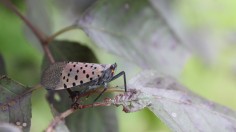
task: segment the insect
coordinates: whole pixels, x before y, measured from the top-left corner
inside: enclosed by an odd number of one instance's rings
[[[123,76],[124,80],[125,93],[127,91],[126,84],[126,79],[125,72],[123,71],[115,75],[114,73],[116,69],[117,65],[116,63],[112,64],[99,64],[93,63],[73,62],[57,62],[48,67],[43,73],[41,81],[41,83],[46,89],[53,90],[57,90],[68,89],[76,86],[79,87],[84,87],[87,89],[98,88],[96,87],[104,86],[104,89],[95,100],[96,100],[107,90],[109,82],[114,80],[122,76]],[[70,92],[68,93],[72,96]]]

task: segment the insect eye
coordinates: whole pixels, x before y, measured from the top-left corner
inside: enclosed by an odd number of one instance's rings
[[[112,64],[110,67],[111,70],[114,70],[115,68]]]

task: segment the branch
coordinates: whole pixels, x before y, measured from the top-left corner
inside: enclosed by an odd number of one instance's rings
[[[55,60],[51,53],[51,52],[48,47],[48,43],[47,45],[43,45],[42,43],[43,49],[44,51],[47,56],[48,60],[49,58],[50,63],[55,63]]]
[[[44,50],[45,54],[46,54],[48,59],[49,59],[51,63],[54,63],[55,61],[49,49],[48,48],[48,44],[46,35],[44,34],[31,23],[26,17],[22,15],[16,7],[11,1],[12,0],[1,0],[4,5],[5,3],[6,8],[7,7],[19,17],[30,29],[35,35],[41,44]]]
[[[15,102],[21,98],[22,98],[27,95],[32,93],[32,92],[41,88],[42,88],[42,86],[38,84],[38,85],[35,86],[26,91],[21,94],[20,94],[13,98],[8,100],[4,103],[2,103],[0,104],[0,108],[5,106],[9,106],[10,107],[15,104]],[[1,77],[5,77],[7,76],[3,76]]]
[[[79,105],[79,107],[77,109],[71,108],[62,113],[58,116],[53,119],[55,120],[53,120],[45,131],[46,132],[54,132],[54,130],[58,124],[62,121],[67,117],[79,109],[89,108],[92,107],[105,106],[109,106],[112,104],[106,101],[103,102],[99,102],[91,104],[85,105]]]
[[[65,117],[69,116],[71,114],[76,110],[72,108],[71,108],[66,111],[62,113],[58,116],[53,119],[55,120],[53,120],[45,131],[46,132],[54,132],[54,131],[56,127],[61,121],[65,119]]]
[[[80,109],[83,109],[92,107],[105,106],[109,106],[113,104],[117,106],[119,105],[118,102],[120,98],[117,97],[119,96],[123,96],[123,94],[119,94],[121,95],[117,95],[114,99],[106,98],[102,101],[104,102],[98,102],[90,104],[82,105],[83,104],[78,104],[78,107],[74,107],[67,110],[54,118],[52,122],[50,124],[45,131],[46,132],[53,132],[57,125],[61,122],[67,117]],[[78,97],[75,98],[79,99],[80,99],[80,98],[89,96],[90,94],[99,93],[104,89],[95,89],[78,96]],[[111,88],[107,90],[106,93],[109,92],[124,92],[124,90],[117,90],[117,88]]]
[[[25,92],[23,95],[25,94],[32,93],[32,92],[41,88],[42,88],[42,85],[38,84],[34,86]]]
[[[48,44],[53,40],[55,40],[53,39],[60,35],[68,31],[78,28],[76,25],[77,24],[75,24],[65,27],[62,29],[58,31],[52,35],[47,38],[47,42]]]
[[[62,113],[54,118],[54,120],[53,120],[45,131],[46,132],[53,132],[57,125],[61,122],[67,117],[73,113],[80,109],[90,108],[92,107],[105,106],[109,106],[114,105],[118,107],[118,106],[122,105],[123,107],[123,111],[127,113],[128,112],[132,112],[127,106],[123,105],[124,103],[122,102],[129,102],[135,100],[137,96],[135,95],[138,95],[136,90],[132,90],[131,88],[131,90],[122,94],[120,94],[116,96],[113,99],[109,98],[105,98],[102,102],[98,102],[91,104],[84,105],[80,104],[79,104],[77,108],[71,108]],[[95,89],[94,91],[86,93],[80,96],[79,98],[86,96],[92,93],[97,92]],[[114,92],[112,88],[111,90],[107,92]],[[117,90],[117,92],[121,92],[121,90]],[[122,92],[124,92],[123,89]]]
[[[1,0],[5,5],[7,7],[12,11],[19,17],[23,20],[21,21],[25,21],[24,22],[32,31],[38,39],[39,39],[40,43],[44,43],[45,38],[46,38],[43,33],[32,24],[26,17],[22,15],[16,7],[11,1],[12,0]]]

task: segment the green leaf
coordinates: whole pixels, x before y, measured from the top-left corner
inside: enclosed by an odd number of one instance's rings
[[[96,44],[103,48],[128,60],[134,62],[144,69],[152,68],[157,70],[163,72],[176,76],[180,74],[187,59],[190,55],[185,43],[185,39],[182,34],[178,32],[174,26],[177,22],[172,20],[170,24],[166,18],[173,15],[165,12],[167,14],[163,14],[162,10],[159,10],[158,6],[154,6],[153,2],[159,4],[160,7],[164,6],[164,1],[158,3],[153,1],[149,0],[140,0],[136,1],[132,0],[123,0],[115,1],[105,0],[101,0],[96,2],[93,6],[88,9],[81,18],[78,24],[88,35],[90,37],[94,40]]]
[[[125,96],[121,96],[120,100],[115,103],[124,105],[125,111],[130,112],[137,111],[146,107],[147,107],[158,117],[170,128],[174,131],[180,132],[187,131],[194,131],[198,132],[205,131],[211,132],[216,131],[232,132],[236,130],[236,112],[215,103],[207,100],[189,91],[174,79],[168,76],[162,75],[156,72],[152,71],[146,71],[135,77],[129,82],[129,88],[133,88],[136,92],[131,92],[125,93]]]
[[[88,109],[80,110],[65,119],[67,127],[68,127],[71,132],[80,131],[84,132],[93,131],[114,132],[118,131],[118,124],[116,115],[115,108],[111,107],[100,108],[96,107],[97,108],[92,108]],[[56,61],[56,62],[61,61],[69,61],[92,62],[96,64],[97,60],[93,52],[87,47],[80,44],[76,42],[62,41],[55,41],[50,45],[50,49]],[[54,115],[59,115],[57,114],[63,112],[71,107],[72,103],[72,102],[66,90],[62,90],[54,91],[50,90],[52,91],[48,91],[48,93],[47,98],[50,104],[52,104],[53,110]],[[50,64],[45,59],[44,63],[45,65]],[[90,96],[89,99],[93,101],[94,98]],[[101,97],[106,97],[110,95],[108,95],[104,95]],[[73,89],[75,90],[79,90],[81,89],[75,88]]]
[[[63,61],[72,61],[89,62],[97,62],[97,60],[94,54],[88,47],[84,46],[81,44],[77,42],[65,41],[53,41],[50,45],[49,43],[49,48],[52,53],[53,56],[56,61],[56,62]],[[48,60],[47,62],[49,62]]]
[[[29,88],[25,87],[17,82],[14,81],[10,79],[5,76],[1,76],[3,77],[0,77],[0,92],[1,96],[0,97],[0,122],[7,122],[21,126],[24,132],[29,132],[31,124],[31,92],[27,93],[27,90],[29,90]]]

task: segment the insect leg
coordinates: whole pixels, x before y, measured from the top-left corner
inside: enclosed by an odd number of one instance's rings
[[[113,78],[109,81],[112,81],[118,78],[123,75],[124,81],[125,93],[127,91],[126,80],[125,72],[123,71],[112,77]],[[94,102],[97,101],[98,97],[99,99],[101,95],[106,91],[108,87],[107,88],[107,83],[105,83],[104,88],[104,89],[94,101]]]
[[[113,77],[110,81],[112,81],[118,78],[123,75],[124,81],[125,92],[127,92],[126,79],[125,72],[123,71],[114,76]]]
[[[71,90],[72,89],[66,89],[68,93],[70,96],[70,97],[72,100],[72,102],[77,95],[77,93],[76,92]]]
[[[105,83],[104,88],[104,90],[95,98],[94,102],[96,102],[107,89],[108,87],[107,88],[107,83]]]

